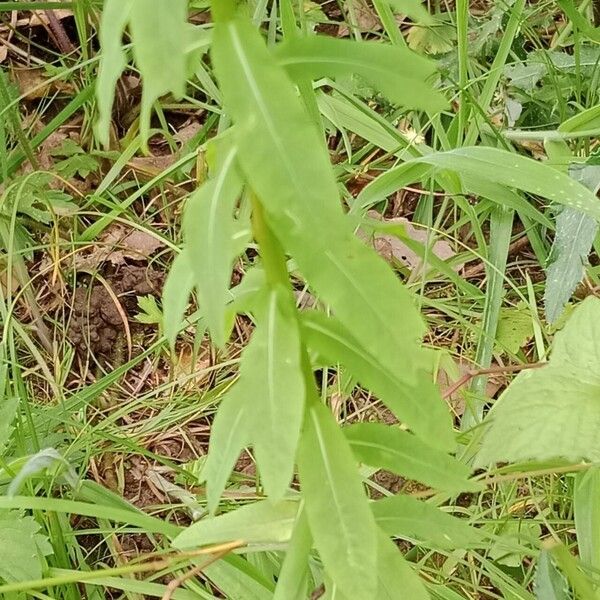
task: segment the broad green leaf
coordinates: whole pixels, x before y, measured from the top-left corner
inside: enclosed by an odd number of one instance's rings
[[[400,551],[384,532],[378,531],[378,546],[377,551],[378,565],[377,600],[397,600],[400,594],[405,598],[412,600],[429,600],[430,596],[421,580],[415,572],[412,566],[403,557]]]
[[[481,486],[467,479],[470,472],[469,467],[450,456],[426,444],[414,435],[402,430],[398,427],[375,423],[361,423],[344,428],[344,432],[354,454],[359,461],[370,466],[391,471],[408,478],[413,479],[438,489],[451,492],[474,491],[480,490]]]
[[[427,164],[437,168],[455,172],[466,177],[465,184],[470,179],[480,179],[517,189],[549,199],[561,204],[584,212],[596,218],[600,218],[600,202],[590,190],[564,173],[556,170],[550,166],[526,157],[500,149],[484,147],[466,147],[446,152],[434,153],[408,161],[388,171],[366,187],[356,201],[361,206],[368,206],[399,189],[413,172],[422,176],[417,165]]]
[[[234,134],[238,143],[240,164],[251,186],[264,206],[270,226],[286,250],[296,261],[299,269],[323,301],[329,304],[337,317],[363,346],[393,369],[403,368],[407,380],[415,377],[411,367],[412,351],[425,329],[410,293],[400,284],[389,266],[355,237],[349,221],[342,211],[336,183],[325,146],[300,100],[292,83],[267,49],[257,30],[248,22],[237,19],[215,25],[212,54],[226,109],[236,124]]]
[[[554,565],[549,553],[543,549],[540,555],[537,566],[535,581],[534,585],[536,600],[568,600],[570,596],[568,592],[568,586],[566,581],[562,575]]]
[[[447,549],[482,547],[485,543],[481,534],[474,528],[469,526],[465,521],[452,516],[432,505],[405,495],[396,495],[372,502],[371,507],[378,526],[390,536],[411,540],[416,540],[428,547]]]
[[[35,580],[42,578],[44,561],[43,557],[52,553],[52,548],[49,544],[46,537],[39,533],[41,526],[31,517],[24,517],[16,511],[1,511],[0,516],[0,578],[8,582]]]
[[[279,62],[294,79],[318,79],[325,76],[359,75],[391,100],[402,106],[436,112],[444,109],[448,105],[443,96],[427,83],[426,79],[435,73],[435,64],[404,47],[373,42],[359,42],[323,36],[294,37],[275,47],[275,55]]]
[[[194,285],[194,278],[192,270],[192,262],[190,258],[188,249],[184,249],[181,253],[176,256],[171,266],[164,285],[162,297],[163,315],[163,327],[164,333],[171,347],[174,348],[175,340],[182,324],[182,320],[188,305],[189,297]]]
[[[308,520],[315,544],[328,574],[347,596],[367,600],[376,598],[377,528],[368,504],[355,461],[344,437],[328,410],[322,405],[316,403],[309,408],[298,454],[298,467],[301,486],[304,496]]]
[[[576,475],[573,497],[575,524],[577,534],[578,554],[583,564],[596,569],[600,568],[600,471],[597,467]]]
[[[208,457],[201,476],[207,483],[207,504],[210,511],[214,513],[228,479],[243,448],[249,443],[250,437],[249,425],[248,421],[251,408],[238,382],[228,393],[226,397],[222,400],[212,425]]]
[[[547,278],[544,299],[547,322],[553,323],[559,318],[565,305],[569,300],[573,292],[584,276],[587,259],[598,230],[598,224],[595,218],[584,212],[566,206],[558,216],[556,220],[556,233],[551,252],[551,263],[547,270]],[[600,186],[600,165],[576,165],[569,169],[569,175],[596,194]]]
[[[245,559],[235,555],[229,555],[223,559],[209,565],[202,570],[228,600],[273,600],[273,584]]]
[[[303,328],[304,338],[308,346],[331,364],[342,363],[362,385],[374,392],[398,418],[409,426],[414,432],[425,440],[430,440],[432,445],[447,450],[452,449],[455,444],[450,414],[446,406],[442,401],[437,388],[423,371],[420,380],[415,384],[403,382],[400,372],[392,372],[376,358],[366,351],[338,321],[314,310],[302,315],[301,323]],[[414,357],[418,358],[419,350],[415,348]],[[424,355],[421,360],[425,362]]]
[[[269,291],[263,307],[257,311],[257,326],[250,343],[243,356],[239,386],[244,388],[250,410],[252,440],[261,477],[268,495],[274,500],[280,499],[286,491],[293,476],[296,452],[304,412],[305,386],[301,363],[299,326],[296,318],[293,298],[285,289],[277,287]]]
[[[187,0],[171,0],[167,3],[162,0],[134,0],[131,10],[130,21],[130,28],[133,41],[133,52],[136,63],[142,75],[143,87],[140,120],[140,128],[142,139],[147,139],[152,106],[157,99],[170,92],[177,97],[184,96],[187,74],[187,53],[190,49],[192,39],[187,21]]]
[[[174,548],[185,549],[231,541],[240,540],[247,544],[285,542],[290,539],[299,506],[298,502],[289,500],[275,503],[268,501],[260,501],[216,517],[206,518],[191,525],[172,541]]]
[[[563,330],[557,333],[549,364],[543,368],[520,373],[496,403],[483,424],[487,426],[479,454],[476,459],[476,466],[483,466],[498,461],[544,460],[563,458],[574,462],[583,459],[600,461],[600,444],[597,434],[600,427],[600,299],[589,297],[575,309]]]
[[[277,580],[277,584],[273,600],[305,600],[307,596],[309,559],[312,546],[312,538],[305,510],[302,506],[299,511],[290,542],[288,546],[283,564]]]
[[[235,147],[229,146],[214,179],[210,180],[201,187],[188,199],[184,213],[183,226],[189,259],[188,263],[192,266],[201,309],[214,342],[221,347],[226,343],[225,321],[226,303],[230,296],[229,291],[232,267],[237,250],[233,237],[236,232],[236,227],[233,215],[235,204],[242,190],[242,182],[237,172]]]
[[[96,86],[96,94],[98,101],[98,109],[99,115],[96,127],[96,134],[101,143],[106,146],[109,142],[109,134],[116,84],[126,65],[126,56],[122,46],[122,37],[135,0],[106,0],[103,7],[99,35],[101,50],[99,71]]]

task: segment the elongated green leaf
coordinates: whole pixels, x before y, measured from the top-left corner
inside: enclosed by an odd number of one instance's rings
[[[331,414],[322,405],[316,404],[309,408],[306,425],[302,435],[298,458],[299,475],[312,535],[327,572],[346,596],[367,600],[376,598],[377,528],[365,496],[365,492],[349,447]]]
[[[412,302],[411,296],[398,282],[390,268],[373,252],[356,239],[340,205],[337,188],[325,146],[299,99],[293,85],[267,49],[255,28],[248,22],[238,19],[216,24],[213,42],[213,59],[227,110],[236,124],[235,136],[239,146],[239,160],[246,177],[264,205],[270,225],[284,247],[295,259],[302,273],[317,292],[362,345],[394,369],[402,368],[407,380],[414,378],[410,362],[414,345],[424,332],[424,325]]]
[[[235,160],[236,148],[230,145],[221,160],[221,165],[214,179],[210,180],[201,187],[189,198],[185,210],[183,224],[190,264],[193,270],[195,283],[200,301],[200,306],[213,340],[218,346],[223,346],[226,340],[225,321],[226,304],[229,297],[229,288],[233,263],[237,250],[234,240],[236,229],[233,213],[234,207],[242,189],[242,182],[238,174]]]
[[[111,118],[116,84],[126,65],[126,57],[122,45],[122,36],[130,15],[131,10],[135,0],[107,0],[103,7],[99,38],[102,51],[101,55],[98,79],[96,85],[96,94],[98,101],[99,118],[96,127],[96,135],[102,144],[108,145]]]
[[[569,600],[568,586],[566,581],[562,575],[554,565],[548,552],[543,550],[538,561],[535,582],[535,588],[536,600]]]
[[[299,511],[292,535],[278,579],[273,600],[305,600],[307,596],[308,578],[308,566],[312,543],[312,538],[305,510],[302,506]]]
[[[181,326],[182,321],[194,283],[194,278],[192,270],[192,263],[187,250],[183,250],[180,254],[177,255],[172,264],[165,282],[162,296],[163,316],[163,325],[164,333],[171,347],[174,347],[175,340]]]
[[[136,63],[142,74],[143,86],[140,121],[140,128],[143,140],[147,138],[150,122],[150,112],[155,101],[161,96],[170,92],[179,98],[184,94],[187,74],[187,56],[192,40],[187,22],[187,0],[171,0],[167,3],[162,0],[134,0],[131,10],[130,27],[133,40],[133,52]]]
[[[578,553],[583,564],[596,569],[600,568],[600,471],[597,467],[586,472],[581,473],[576,476],[573,496],[575,523],[578,546]]]
[[[379,527],[389,535],[406,539],[418,541],[429,547],[448,549],[480,547],[485,544],[483,536],[474,528],[469,526],[465,521],[452,516],[433,506],[406,495],[397,495],[381,499],[371,504],[374,516]]]
[[[19,398],[3,398],[0,393],[0,455],[2,454],[10,438],[10,436],[13,430],[13,422],[15,418],[19,404]],[[0,379],[2,376],[2,368],[0,365]]]
[[[181,549],[185,549],[224,542],[240,540],[247,544],[254,543],[263,543],[284,542],[290,540],[299,505],[297,501],[282,501],[275,503],[268,501],[260,501],[219,516],[201,520],[191,525],[172,541],[172,546]]]
[[[322,36],[294,37],[275,48],[275,55],[280,63],[294,79],[303,78],[317,79],[326,76],[359,75],[393,101],[403,106],[433,111],[443,110],[447,104],[443,96],[425,81],[436,71],[434,63],[418,55],[404,47],[371,42],[358,42]]]
[[[553,260],[547,270],[547,279],[544,297],[546,317],[551,324],[558,319],[576,287],[583,278],[585,271],[585,265],[598,229],[598,224],[595,218],[581,211],[566,206],[556,219],[556,235],[552,247],[551,256]],[[600,165],[576,165],[569,169],[569,175],[596,194],[600,186]]]
[[[257,314],[258,324],[250,344],[244,354],[240,383],[251,402],[252,437],[259,469],[267,492],[273,500],[281,498],[286,491],[293,476],[296,452],[304,410],[305,385],[301,365],[299,325],[296,318],[293,300],[285,289],[276,288],[270,291],[263,307]]]
[[[243,393],[238,383],[221,402],[217,413],[212,425],[209,451],[206,463],[202,472],[202,477],[207,483],[207,504],[210,511],[214,513],[227,481],[242,450],[249,443],[250,435],[248,420],[251,407],[247,404],[247,398]]]
[[[542,369],[520,373],[492,408],[486,420],[488,427],[484,434],[482,446],[476,460],[476,466],[482,466],[497,461],[543,460],[561,458],[576,461],[581,459],[600,460],[600,444],[597,433],[600,423],[600,299],[589,297],[577,307],[564,329],[557,334],[549,365]]]
[[[558,203],[584,212],[596,218],[600,218],[600,202],[590,190],[564,173],[558,171],[547,165],[526,157],[495,148],[481,147],[466,147],[450,151],[430,154],[402,164],[381,176],[363,190],[357,201],[360,206],[366,206],[398,189],[397,184],[402,185],[413,168],[417,174],[420,170],[414,166],[423,163],[473,178],[478,178],[520,190],[552,200]]]
[[[239,556],[229,555],[224,559],[209,565],[203,571],[228,600],[272,600],[273,594],[273,584],[245,559]]]
[[[396,600],[401,593],[403,597],[413,600],[429,600],[430,596],[424,585],[411,566],[403,557],[400,551],[384,533],[379,530],[378,537],[378,569],[377,600]]]
[[[449,411],[441,399],[437,388],[423,371],[419,382],[410,385],[403,381],[400,374],[389,370],[366,351],[361,348],[359,344],[339,322],[315,311],[304,313],[301,320],[307,345],[332,364],[340,362],[357,378],[360,383],[374,392],[399,419],[407,424],[414,432],[425,440],[431,440],[432,445],[447,450],[452,449],[455,443]],[[418,362],[418,350],[414,350],[415,362]]]
[[[446,454],[426,444],[413,435],[398,428],[376,423],[360,423],[345,428],[344,432],[357,459],[361,462],[374,467],[386,469],[444,491],[459,492],[470,490],[480,490],[482,486],[467,480],[470,471],[469,467]]]

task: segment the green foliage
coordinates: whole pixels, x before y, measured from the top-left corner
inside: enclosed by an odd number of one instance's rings
[[[587,459],[595,461],[600,459],[600,447],[597,440],[596,429],[600,424],[600,405],[598,401],[600,381],[597,376],[600,363],[600,335],[596,324],[600,322],[600,299],[590,297],[576,308],[563,330],[557,334],[552,354],[548,366],[520,374],[497,402],[488,417],[482,445],[476,463],[483,466],[497,461],[544,460],[562,458],[573,461]]]
[[[1,510],[0,515],[0,578],[7,582],[34,580],[41,578],[45,569],[45,557],[52,554],[53,550],[46,536],[39,533],[41,526],[31,517],[24,516],[17,511],[11,511]]]

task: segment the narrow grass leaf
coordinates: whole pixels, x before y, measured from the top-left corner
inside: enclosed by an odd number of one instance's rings
[[[585,273],[585,265],[598,230],[598,224],[595,218],[584,212],[566,206],[556,219],[556,233],[551,252],[544,297],[545,311],[548,322],[553,323],[559,318],[577,285],[581,282]],[[595,194],[600,187],[600,165],[577,165],[569,168],[569,175],[581,183]]]
[[[447,106],[446,99],[425,80],[435,72],[435,64],[404,47],[372,42],[359,42],[323,36],[294,37],[275,47],[275,55],[279,62],[294,79],[308,78],[313,79],[329,76],[359,75],[391,100],[404,107],[424,109],[434,112],[442,110]]]
[[[15,418],[19,404],[19,398],[3,398],[0,393],[0,399],[2,403],[0,407],[0,456],[4,451],[6,446],[10,439],[11,434],[13,430],[13,422]],[[0,366],[0,371],[2,371],[2,366]],[[3,374],[0,372],[0,378]]]
[[[486,543],[478,530],[468,525],[465,521],[452,516],[434,506],[407,495],[395,495],[378,500],[370,504],[378,526],[388,535],[422,543],[427,547],[450,550],[483,547]]]
[[[476,467],[500,461],[548,460],[562,458],[575,462],[583,459],[600,461],[600,445],[597,434],[600,424],[600,322],[600,299],[588,297],[574,311],[566,325],[556,336],[549,364],[542,369],[520,373],[496,403],[484,422],[487,426],[481,448],[475,462]]]
[[[341,363],[358,379],[359,383],[374,392],[396,416],[424,440],[429,440],[433,446],[446,450],[452,449],[455,443],[450,414],[446,406],[442,401],[437,388],[425,372],[421,372],[420,380],[414,384],[405,383],[402,377],[395,372],[389,370],[377,359],[361,347],[359,343],[337,320],[316,311],[310,311],[302,315],[301,323],[303,328],[304,338],[308,346],[331,364]],[[413,361],[418,362],[419,349],[415,349]],[[421,362],[425,362],[424,355]]]
[[[234,555],[230,555],[208,566],[202,570],[228,600],[273,600],[273,583],[255,567],[242,557]]]
[[[301,272],[323,300],[329,304],[336,315],[365,347],[395,369],[402,367],[407,379],[413,376],[410,359],[414,345],[424,333],[424,325],[410,295],[399,283],[389,266],[354,236],[349,221],[342,212],[336,183],[325,146],[299,99],[294,86],[266,47],[258,32],[249,22],[237,19],[215,25],[212,54],[227,110],[236,124],[235,133],[239,146],[239,160],[246,177],[263,204],[270,225],[284,247],[295,259]]]
[[[269,501],[261,501],[241,507],[236,510],[214,517],[203,519],[191,525],[172,541],[172,545],[179,549],[188,549],[206,545],[239,540],[246,544],[286,542],[290,539],[300,503],[290,500],[273,503]]]
[[[350,448],[330,413],[321,404],[315,404],[309,408],[305,427],[301,440],[298,459],[299,476],[304,495],[308,519],[314,540],[328,574],[347,596],[367,600],[376,598],[377,530]]]
[[[257,326],[251,341],[244,353],[239,386],[243,386],[251,411],[252,430],[251,434],[261,477],[268,495],[274,500],[282,498],[288,487],[293,475],[296,453],[304,411],[305,387],[301,366],[300,335],[293,299],[283,287],[270,290],[261,309],[257,311]]]
[[[467,479],[470,472],[469,467],[450,456],[426,444],[411,434],[396,427],[377,423],[360,423],[344,428],[344,433],[357,460],[372,467],[385,469],[441,490],[452,492],[475,491],[480,490],[481,486]]]
[[[188,249],[184,249],[181,253],[176,256],[172,264],[164,284],[162,299],[163,328],[165,336],[173,349],[175,340],[180,330],[182,322],[194,284],[194,278],[192,270],[192,262],[190,258]]]
[[[467,177],[466,181],[480,179],[527,192],[584,212],[600,220],[600,202],[590,190],[564,173],[556,170],[550,166],[526,157],[500,149],[484,147],[465,147],[454,150],[429,154],[404,163],[388,171],[366,187],[358,197],[357,202],[362,207],[371,205],[404,186],[413,174],[422,176],[424,170],[416,166],[424,164],[454,172]]]
[[[215,511],[228,479],[243,448],[249,443],[250,433],[248,423],[250,406],[248,406],[247,397],[243,394],[238,382],[221,402],[212,426],[208,456],[201,476],[207,483],[207,504],[211,514]]]
[[[214,178],[208,181],[189,198],[185,210],[183,224],[189,259],[188,264],[191,265],[200,302],[200,306],[213,340],[219,346],[224,346],[226,338],[225,315],[233,263],[237,250],[237,245],[234,239],[237,229],[233,214],[236,202],[242,190],[242,181],[237,171],[235,147],[229,146],[226,153]]]
[[[600,568],[600,501],[600,471],[597,467],[576,475],[573,497],[574,513],[579,556],[583,564],[594,569]]]

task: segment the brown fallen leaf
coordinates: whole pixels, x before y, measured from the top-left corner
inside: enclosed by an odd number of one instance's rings
[[[164,243],[156,237],[145,231],[127,228],[122,225],[118,224],[110,227],[104,232],[90,252],[77,254],[74,259],[74,268],[92,270],[102,263],[108,262],[115,266],[125,264],[127,259],[138,261],[145,260],[160,248],[164,247]]]
[[[371,239],[375,250],[389,263],[398,262],[404,264],[412,271],[419,271],[422,266],[422,261],[419,255],[407,246],[401,239],[394,235],[375,231]],[[404,216],[385,220],[385,224],[397,224],[403,227],[408,237],[423,244],[427,244],[430,234],[425,228],[416,226]],[[436,240],[430,250],[433,254],[441,260],[446,261],[456,255],[450,244],[444,240]],[[368,211],[368,216],[375,220],[382,220],[380,213],[376,211]],[[464,264],[457,264],[452,267],[457,273],[463,268]]]
[[[74,86],[70,83],[58,80],[50,81],[48,75],[44,69],[40,68],[34,68],[32,69],[13,69],[11,75],[18,87],[21,95],[28,99],[37,99],[44,98],[47,94],[59,92],[70,95],[74,95]]]
[[[375,11],[366,0],[350,0],[347,2],[348,10],[348,18],[352,15],[354,19],[352,23],[355,26],[362,32],[370,32],[379,31],[382,27],[379,17]],[[349,33],[349,27],[345,24],[341,24],[338,31],[338,37],[347,37]]]

